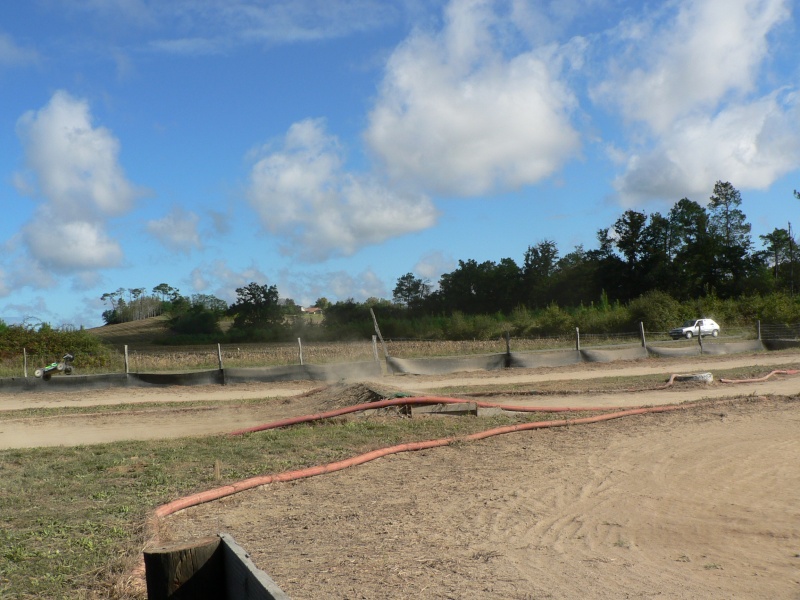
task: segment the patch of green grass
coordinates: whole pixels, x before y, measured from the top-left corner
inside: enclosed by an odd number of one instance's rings
[[[139,441],[87,446],[5,450],[0,455],[0,598],[17,599],[136,598],[112,586],[115,580],[129,571],[140,558],[145,538],[145,522],[157,506],[184,496],[257,475],[269,474],[335,461],[367,451],[404,442],[459,436],[489,428],[538,418],[535,414],[520,419],[507,417],[456,419],[392,419],[366,418],[328,422],[249,434],[240,437],[218,436],[157,441]],[[215,480],[214,461],[221,461],[221,479]]]

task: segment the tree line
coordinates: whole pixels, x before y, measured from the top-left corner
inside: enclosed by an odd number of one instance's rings
[[[394,300],[419,314],[459,311],[468,314],[509,313],[516,308],[542,309],[552,303],[562,306],[576,306],[609,301],[628,302],[649,291],[661,291],[680,301],[712,295],[725,299],[751,294],[785,293],[793,295],[799,277],[797,243],[790,231],[790,224],[759,237],[765,248],[757,250],[751,237],[751,226],[741,208],[741,195],[729,182],[716,182],[707,208],[687,198],[680,199],[666,214],[627,210],[613,223],[597,231],[598,247],[589,251],[579,245],[562,257],[554,240],[545,240],[528,247],[519,265],[511,258],[494,261],[459,260],[457,269],[441,276],[435,291],[429,282],[410,273],[400,277],[394,290]]]
[[[441,275],[437,285],[410,272],[398,278],[391,300],[372,298],[360,303],[352,299],[331,303],[321,297],[316,304],[326,312],[322,324],[305,319],[294,300],[280,298],[276,286],[254,282],[236,289],[237,300],[231,305],[211,295],[197,294],[187,297],[164,282],[145,295],[143,288],[123,289],[102,296],[111,306],[102,316],[107,324],[167,313],[175,342],[208,340],[238,342],[287,340],[299,335],[312,338],[341,339],[372,334],[371,308],[379,313],[389,335],[397,337],[486,337],[505,330],[516,334],[566,332],[580,319],[605,332],[631,328],[636,320],[645,320],[651,328],[712,312],[725,315],[729,321],[743,323],[762,316],[785,321],[800,319],[800,309],[794,297],[796,275],[800,277],[796,243],[789,224],[760,237],[763,249],[755,248],[750,225],[741,207],[741,194],[728,182],[717,181],[706,207],[687,198],[677,201],[667,213],[626,210],[614,222],[596,232],[597,248],[589,250],[580,245],[562,255],[556,243],[548,238],[527,248],[519,264],[512,257],[494,261],[459,260],[454,271]],[[224,333],[219,325],[223,319],[231,325]]]

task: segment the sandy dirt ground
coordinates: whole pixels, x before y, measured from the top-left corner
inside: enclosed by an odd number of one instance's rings
[[[230,534],[293,600],[328,598],[347,599],[603,599],[610,598],[731,599],[800,599],[800,405],[797,400],[752,399],[718,402],[694,411],[644,416],[592,425],[510,434],[453,447],[391,456],[345,471],[295,482],[262,487],[180,512],[167,520],[165,535],[176,541],[223,532]]]
[[[140,440],[218,434],[275,420],[322,410],[302,397],[323,385],[319,382],[298,381],[294,382],[252,383],[224,386],[220,385],[117,388],[102,390],[71,390],[58,393],[48,392],[0,393],[0,412],[24,409],[82,408],[87,412],[16,418],[0,418],[0,449],[103,443],[124,440]],[[563,392],[569,392],[571,382],[623,376],[662,375],[665,381],[672,373],[692,373],[748,366],[761,366],[767,372],[776,365],[800,367],[800,353],[780,353],[699,357],[691,361],[672,359],[652,359],[604,364],[588,363],[564,367],[460,373],[432,376],[388,376],[368,383],[419,395],[439,394],[449,387],[530,385],[530,390],[535,392],[537,382],[563,382]],[[715,383],[709,386],[678,386],[672,389],[632,393],[619,392],[543,395],[502,399],[503,404],[523,404],[547,407],[631,406],[679,403],[694,399],[756,394],[792,395],[800,391],[798,381],[777,377],[766,382],[731,385]],[[117,411],[98,409],[121,404],[134,406]],[[208,402],[213,405],[179,407],[186,403]],[[252,399],[264,399],[257,403],[241,403]],[[158,408],[162,403],[171,403],[169,408]]]
[[[609,377],[713,371],[759,364],[765,375],[776,365],[800,366],[800,354],[720,357],[687,361],[648,360],[629,363],[425,377],[393,377],[370,383],[425,394],[455,386],[498,386],[563,381],[559,395],[501,398],[503,403],[628,406],[707,399],[696,408],[587,425],[515,433],[433,450],[394,455],[344,471],[300,481],[261,487],[183,511],[161,521],[161,544],[228,532],[292,599],[470,599],[741,598],[800,599],[800,376],[778,376],[756,384],[685,385],[662,391],[568,394],[576,382]],[[103,440],[208,434],[324,409],[314,382],[291,384],[93,391],[73,395],[31,394],[0,396],[0,409],[138,404],[142,407],[65,416],[0,419],[0,447],[84,443]],[[159,408],[157,403],[210,400],[216,405]],[[249,398],[264,398],[264,402],[241,402]]]

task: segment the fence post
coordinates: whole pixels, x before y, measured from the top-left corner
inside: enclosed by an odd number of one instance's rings
[[[129,365],[128,346],[124,344],[124,364],[125,374],[128,375],[129,373]]]
[[[221,344],[219,343],[217,344],[218,356],[218,360],[219,370],[223,370],[223,360],[221,350]]]
[[[299,357],[301,367],[304,364],[303,353],[301,338],[297,338],[299,349]]]
[[[762,340],[761,329],[761,323],[760,319],[758,320],[757,321],[757,340],[760,341]]]
[[[579,328],[577,327],[575,328],[576,342],[576,351],[580,352],[580,339]]]
[[[646,347],[646,340],[644,327],[643,322],[644,321],[640,321],[639,323],[641,339],[641,343],[642,347]]]
[[[377,344],[377,337],[376,335],[372,335],[372,341],[373,353],[375,362],[380,362],[378,353]]]
[[[388,358],[389,356],[388,350],[379,328],[377,320],[374,312],[372,308],[370,308],[370,313],[372,317],[374,325],[375,330],[381,342],[383,349],[385,357]]]
[[[27,368],[27,353],[25,348],[23,348],[23,363],[24,377],[26,378],[28,377]]]

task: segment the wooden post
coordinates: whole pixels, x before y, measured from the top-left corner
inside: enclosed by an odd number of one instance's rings
[[[374,323],[374,327],[377,335],[381,342],[383,349],[385,357],[388,358],[389,356],[388,350],[384,341],[381,334],[376,317],[372,308],[370,308],[370,313],[372,317]]]
[[[760,341],[762,340],[761,329],[761,323],[760,319],[758,320],[757,321],[757,340]]]
[[[218,360],[219,370],[223,370],[223,360],[221,350],[221,346],[218,342],[217,346],[218,354]]]
[[[27,368],[27,353],[25,348],[23,348],[23,365],[24,377],[26,378],[28,377]]]
[[[128,375],[129,373],[129,365],[128,346],[124,344],[124,364],[125,374]]]
[[[214,479],[218,482],[221,478],[221,461],[218,459],[216,459],[214,465]]]
[[[299,357],[300,365],[304,365],[303,351],[301,338],[297,338],[299,349]]]
[[[148,600],[184,600],[193,599],[200,600],[223,599],[228,598],[225,583],[223,554],[220,547],[221,541],[219,537],[214,536],[174,545],[149,548],[144,551],[145,572]]]
[[[644,326],[642,321],[639,322],[639,323],[641,339],[641,343],[642,347],[646,347],[646,342]]]
[[[507,329],[504,334],[505,341],[506,345],[506,356],[510,356],[511,353],[510,348],[510,333]]]
[[[579,328],[575,327],[576,341],[576,351],[580,351],[580,339]]]
[[[375,362],[379,362],[379,358],[377,346],[377,337],[376,335],[372,335],[372,340],[373,354]]]

